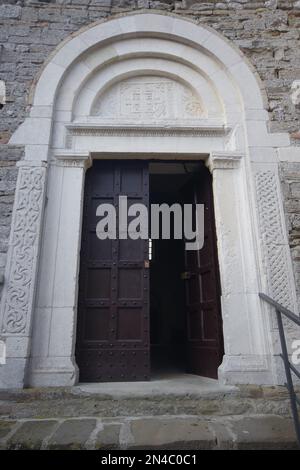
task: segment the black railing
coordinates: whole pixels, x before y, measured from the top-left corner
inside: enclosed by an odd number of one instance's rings
[[[300,447],[300,423],[298,411],[298,406],[300,406],[300,398],[296,395],[294,387],[292,374],[291,371],[300,379],[300,372],[296,368],[290,361],[289,359],[285,335],[282,318],[282,314],[291,321],[300,326],[300,317],[296,315],[292,312],[275,301],[268,296],[260,292],[259,297],[275,308],[278,326],[279,333],[282,352],[280,355],[283,361],[285,369],[286,378],[287,382],[285,384],[288,390],[290,399],[291,407],[292,414],[294,422],[295,430],[299,447]]]

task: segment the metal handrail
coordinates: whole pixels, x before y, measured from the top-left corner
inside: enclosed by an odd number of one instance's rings
[[[259,292],[259,297],[275,308],[278,326],[279,333],[282,352],[280,355],[284,363],[286,378],[287,381],[285,385],[288,389],[290,400],[292,413],[295,429],[298,445],[300,448],[300,422],[299,417],[298,410],[297,406],[300,406],[300,400],[297,396],[295,392],[291,370],[300,380],[300,372],[296,368],[290,361],[289,359],[286,341],[282,318],[282,314],[291,321],[300,326],[300,317],[296,315],[288,309],[284,307],[280,304],[265,294]]]

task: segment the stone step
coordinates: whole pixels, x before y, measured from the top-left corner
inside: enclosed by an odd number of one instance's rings
[[[58,418],[52,419],[0,420],[0,449],[104,449],[108,450],[151,449],[159,450],[168,449],[192,450],[213,449],[297,449],[292,419],[273,415],[239,416],[208,418],[183,414],[181,415],[167,416],[109,417],[105,418],[85,417],[69,419]]]
[[[290,405],[287,390],[283,387],[270,387],[248,386],[230,387],[226,389],[222,387],[209,390],[201,389],[193,390],[188,388],[180,390],[175,388],[162,390],[150,388],[142,389],[140,384],[135,385],[136,389],[129,390],[120,384],[111,384],[107,388],[105,384],[97,384],[97,388],[93,385],[80,386],[69,388],[56,388],[30,389],[11,391],[0,391],[0,417],[7,419],[35,419],[89,417],[147,416],[174,415],[192,415],[209,417],[269,414],[290,417]]]
[[[65,388],[41,388],[18,390],[0,390],[0,448],[25,449],[60,449],[82,448],[99,449],[223,449],[296,448],[295,434],[290,415],[290,406],[287,392],[284,387],[241,386],[237,387],[225,386],[214,380],[188,376],[145,382],[86,384]]]

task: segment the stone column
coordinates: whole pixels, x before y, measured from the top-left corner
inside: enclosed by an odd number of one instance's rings
[[[35,298],[39,254],[44,204],[46,172],[46,162],[22,161],[17,164],[19,169],[12,220],[11,231],[2,298],[0,317],[0,338],[2,345],[3,356],[0,363],[0,388],[16,388],[23,387],[26,380],[27,364],[30,353],[32,322]]]
[[[88,152],[75,153],[71,152],[57,155],[50,166],[47,208],[45,216],[45,225],[40,265],[40,287],[38,288],[34,326],[32,351],[29,375],[29,382],[31,386],[64,386],[73,385],[77,380],[77,368],[74,355],[76,337],[78,282],[82,221],[82,212],[84,189],[85,171],[92,163]]]

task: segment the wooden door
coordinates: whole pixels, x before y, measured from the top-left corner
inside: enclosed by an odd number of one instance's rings
[[[100,218],[96,216],[96,210],[100,203],[111,203],[118,209],[119,195],[127,195],[129,206],[134,203],[142,203],[148,206],[149,192],[148,163],[139,161],[94,161],[92,168],[87,171],[85,189],[79,287],[78,310],[78,328],[76,350],[76,358],[80,373],[80,381],[121,381],[148,380],[150,376],[149,327],[149,280],[148,257],[148,240],[117,239],[113,240],[99,240],[96,234],[96,225]]]
[[[220,287],[217,257],[216,235],[215,231],[211,175],[204,167],[200,174],[195,177],[192,183],[188,183],[189,188],[186,195],[189,202],[205,205],[204,218],[204,245],[202,249],[197,251],[185,251],[185,272],[186,298],[187,320],[187,344],[188,372],[217,379],[217,370],[222,361],[223,353],[223,342],[222,323],[220,305]]]

